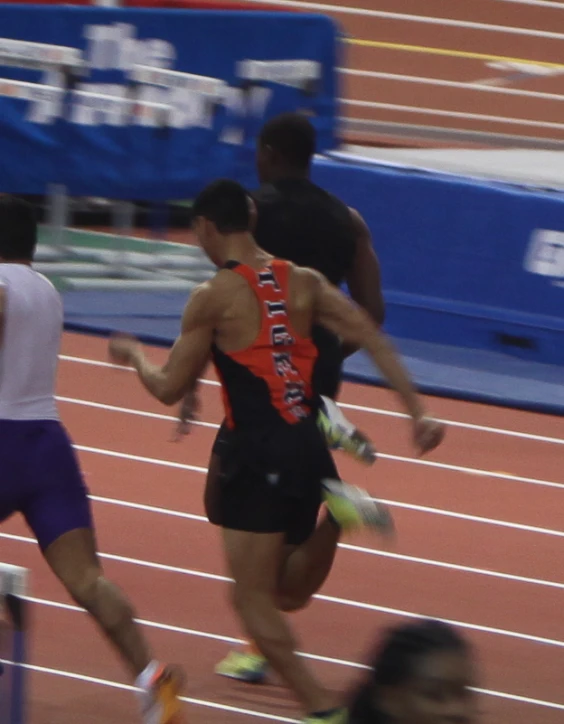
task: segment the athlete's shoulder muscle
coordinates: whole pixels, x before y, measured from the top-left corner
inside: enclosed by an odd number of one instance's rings
[[[184,310],[182,321],[182,327],[183,331],[188,331],[192,328],[212,324],[218,313],[219,309],[219,302],[214,280],[209,280],[197,286],[192,292]]]
[[[299,266],[292,263],[290,263],[292,277],[301,283],[312,288],[317,285],[321,281],[326,281],[325,276],[320,272],[312,268]]]
[[[298,266],[290,263],[290,291],[294,308],[313,308],[320,284],[324,283],[328,283],[323,275],[319,272],[311,268]]]
[[[226,269],[222,269],[211,279],[201,284],[194,289],[185,308],[183,318],[183,328],[204,325],[213,326],[220,322],[232,303],[234,297],[241,288],[247,286],[244,279]]]

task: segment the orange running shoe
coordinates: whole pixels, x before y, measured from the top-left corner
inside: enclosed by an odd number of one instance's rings
[[[180,691],[184,683],[184,676],[178,667],[165,666],[157,664],[143,674],[140,683],[141,691],[139,695],[141,704],[142,714],[144,724],[185,724],[185,720],[181,714],[181,702],[179,696]]]

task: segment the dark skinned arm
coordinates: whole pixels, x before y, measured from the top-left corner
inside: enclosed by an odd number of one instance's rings
[[[370,231],[364,219],[356,210],[351,208],[350,210],[356,237],[356,247],[352,265],[347,275],[346,280],[352,299],[365,310],[375,324],[380,327],[383,323],[385,316],[385,303],[382,295],[380,266],[378,258],[374,250]],[[350,343],[343,343],[343,358],[348,357],[359,349]]]

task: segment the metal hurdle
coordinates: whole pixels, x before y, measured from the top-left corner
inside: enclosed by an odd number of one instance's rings
[[[157,103],[141,99],[143,88],[149,86],[166,89],[170,100],[176,92],[197,94],[201,102],[209,104],[210,118],[221,103],[228,103],[228,84],[220,79],[136,64],[130,71],[125,96],[110,96],[76,89],[78,78],[89,73],[79,49],[0,38],[0,65],[39,70],[55,69],[61,73],[61,85],[51,86],[0,78],[0,94],[32,101],[49,99],[57,109],[57,117],[64,121],[68,112],[67,103],[87,103],[120,116],[120,125],[126,126],[142,122],[166,130],[174,127],[174,103]],[[71,289],[113,289],[158,290],[187,289],[186,281],[197,282],[209,277],[214,269],[197,248],[187,246],[162,248],[154,254],[127,251],[127,237],[131,232],[134,209],[132,202],[116,201],[113,206],[114,248],[96,250],[65,244],[65,237],[70,224],[69,199],[64,185],[55,183],[48,189],[50,244],[39,249],[37,260],[40,270],[47,274],[60,276]],[[306,98],[315,94],[321,75],[321,64],[308,60],[274,61],[247,59],[238,63],[236,68],[245,100],[240,119],[243,138],[245,121],[257,114],[256,105],[262,102],[266,82],[299,87]],[[261,100],[252,92],[262,89]]]
[[[60,110],[66,90],[74,84],[77,78],[85,74],[86,68],[80,49],[66,46],[60,46],[8,38],[0,38],[0,66],[39,71],[54,70],[61,74],[61,87],[0,78],[0,95],[31,101],[51,101]],[[51,233],[52,245],[43,251],[44,257],[51,259],[60,259],[68,252],[64,243],[64,230],[68,216],[68,205],[65,193],[59,184],[54,184],[46,191],[49,199],[48,224]]]
[[[83,255],[92,261],[93,255],[98,264],[105,265],[111,272],[109,276],[93,278],[87,275],[66,277],[66,283],[72,289],[113,289],[143,291],[188,291],[197,283],[211,277],[214,268],[198,247],[177,244],[173,253],[171,244],[159,245],[157,251],[149,254],[127,251],[124,245],[113,250],[74,250],[79,256]],[[103,103],[121,102],[127,115],[123,123],[136,123],[140,116],[151,125],[167,130],[174,126],[174,105],[140,100],[141,86],[152,86],[195,93],[214,106],[223,100],[226,84],[219,79],[140,65],[135,65],[130,74],[127,96],[115,98],[74,90],[75,97]],[[118,230],[118,238],[125,239],[132,226],[133,204],[125,201],[117,201],[114,205],[114,228]],[[170,251],[161,251],[164,247]]]
[[[204,258],[199,249],[187,246],[185,255],[174,254],[164,251],[149,256],[129,253],[122,258],[122,264],[135,279],[127,282],[126,287],[140,289],[175,289],[174,278],[182,279],[188,274],[193,283],[209,278],[214,267]],[[247,59],[237,64],[237,74],[246,92],[246,106],[243,112],[242,122],[254,112],[252,91],[256,88],[263,88],[266,82],[283,84],[301,89],[305,98],[316,94],[322,71],[320,63],[308,60],[288,61],[264,61]],[[227,101],[228,85],[220,79],[143,65],[135,65],[130,74],[130,97],[136,98],[143,86],[152,86],[172,90],[195,93],[210,105],[211,113],[221,103]],[[73,288],[124,288],[123,280],[94,280],[83,278],[73,280]],[[127,220],[129,212],[124,202],[117,202],[117,213]],[[99,252],[99,260],[109,264],[114,258],[112,252]],[[174,110],[172,103],[168,115],[169,123]]]
[[[48,223],[50,244],[39,247],[36,259],[36,268],[43,273],[63,278],[68,289],[188,290],[197,282],[209,277],[213,267],[196,247],[175,245],[175,253],[159,254],[126,251],[126,236],[131,233],[134,208],[132,202],[118,201],[113,206],[114,227],[116,231],[114,248],[97,250],[67,244],[65,238],[71,220],[67,190],[63,184],[54,183],[48,190]],[[0,78],[0,95],[31,101],[51,101],[58,117],[64,119],[67,112],[66,103],[85,102],[120,116],[120,125],[139,123],[154,126],[169,127],[173,110],[169,104],[139,100],[136,91],[142,83],[166,87],[181,86],[206,97],[221,99],[225,83],[216,79],[169,71],[168,79],[143,66],[135,67],[128,93],[125,97],[104,95],[75,88],[78,78],[89,73],[78,49],[4,38],[0,38],[0,66],[42,71],[55,69],[61,73],[62,83],[58,86]]]

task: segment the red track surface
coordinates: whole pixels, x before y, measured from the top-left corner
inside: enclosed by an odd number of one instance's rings
[[[452,425],[445,445],[423,465],[412,459],[406,421],[380,412],[394,409],[394,399],[385,390],[346,384],[342,396],[343,402],[381,410],[346,410],[376,440],[382,453],[407,459],[381,459],[370,474],[346,459],[341,462],[343,476],[393,503],[400,537],[391,552],[401,558],[382,557],[378,539],[366,537],[347,542],[365,550],[341,549],[334,572],[321,593],[342,601],[318,600],[295,618],[305,652],[338,659],[344,663],[313,662],[321,677],[336,690],[344,690],[359,672],[343,662],[358,662],[381,626],[399,621],[400,611],[436,616],[498,631],[463,629],[479,650],[482,686],[488,690],[564,704],[561,681],[564,656],[562,605],[564,594],[564,531],[561,512],[564,493],[562,444]],[[205,467],[215,430],[201,425],[182,445],[169,442],[173,422],[102,407],[108,405],[165,415],[172,413],[151,400],[131,373],[85,363],[84,359],[105,361],[105,341],[84,336],[65,335],[63,354],[84,360],[61,360],[59,391],[62,416],[78,446],[95,449],[79,453],[92,495],[113,500],[94,502],[101,551],[131,560],[106,560],[107,571],[133,598],[140,618],[191,631],[147,630],[160,656],[182,663],[190,675],[186,697],[293,719],[299,714],[289,694],[280,686],[249,688],[213,676],[213,667],[230,643],[195,635],[198,631],[237,638],[240,630],[227,602],[227,583],[193,573],[225,575],[217,531],[204,521],[120,505],[119,500],[202,516],[203,472],[156,464],[153,460]],[[20,519],[2,526],[0,559],[31,568],[32,594],[43,601],[33,604],[31,664],[108,681],[128,683],[119,663],[84,614],[49,605],[44,602],[70,603],[31,543],[5,535],[29,536]],[[31,724],[124,724],[137,721],[131,692],[44,672],[32,674]],[[563,419],[437,399],[430,401],[433,411],[444,419],[564,439]],[[483,694],[484,723],[511,724],[519,719],[530,724],[558,724],[564,711]],[[250,719],[244,713],[192,704],[190,721],[236,723]],[[203,416],[209,424],[222,419],[217,386],[206,385]],[[474,473],[472,469],[536,479],[538,484]],[[461,514],[460,518],[412,508],[416,505]],[[538,528],[531,531],[500,525],[498,520]],[[527,636],[551,638],[553,643],[533,642]],[[436,463],[458,466],[467,470],[440,469]],[[534,578],[537,582],[508,579],[507,575]],[[542,580],[558,582],[560,587],[541,585]],[[464,570],[464,566],[507,576]],[[561,487],[546,487],[541,481],[560,483]],[[155,359],[163,358],[163,350],[154,350]],[[446,567],[433,566],[430,561],[446,562]],[[471,520],[463,516],[478,516],[488,520]]]
[[[476,54],[562,64],[562,40],[492,31],[484,28],[446,27],[441,24],[424,24],[413,20],[384,18],[361,14],[361,9],[474,22],[494,26],[509,26],[564,34],[564,10],[495,0],[474,0],[465,3],[429,0],[423,4],[418,0],[322,0],[325,5],[336,8],[335,12],[325,11],[337,21],[351,40],[366,40]],[[562,76],[522,78],[506,87],[521,90],[557,94],[560,98],[552,99],[512,95],[474,89],[443,86],[344,74],[342,78],[342,97],[346,99],[500,117],[494,121],[471,117],[457,118],[401,110],[343,105],[344,117],[504,134],[549,139],[564,140],[564,129],[508,123],[507,119],[562,123]],[[488,67],[489,59],[441,56],[425,52],[360,46],[346,43],[342,65],[348,69],[405,75],[467,83],[503,76],[503,71]],[[360,5],[357,13],[339,13],[338,8],[356,8]]]

